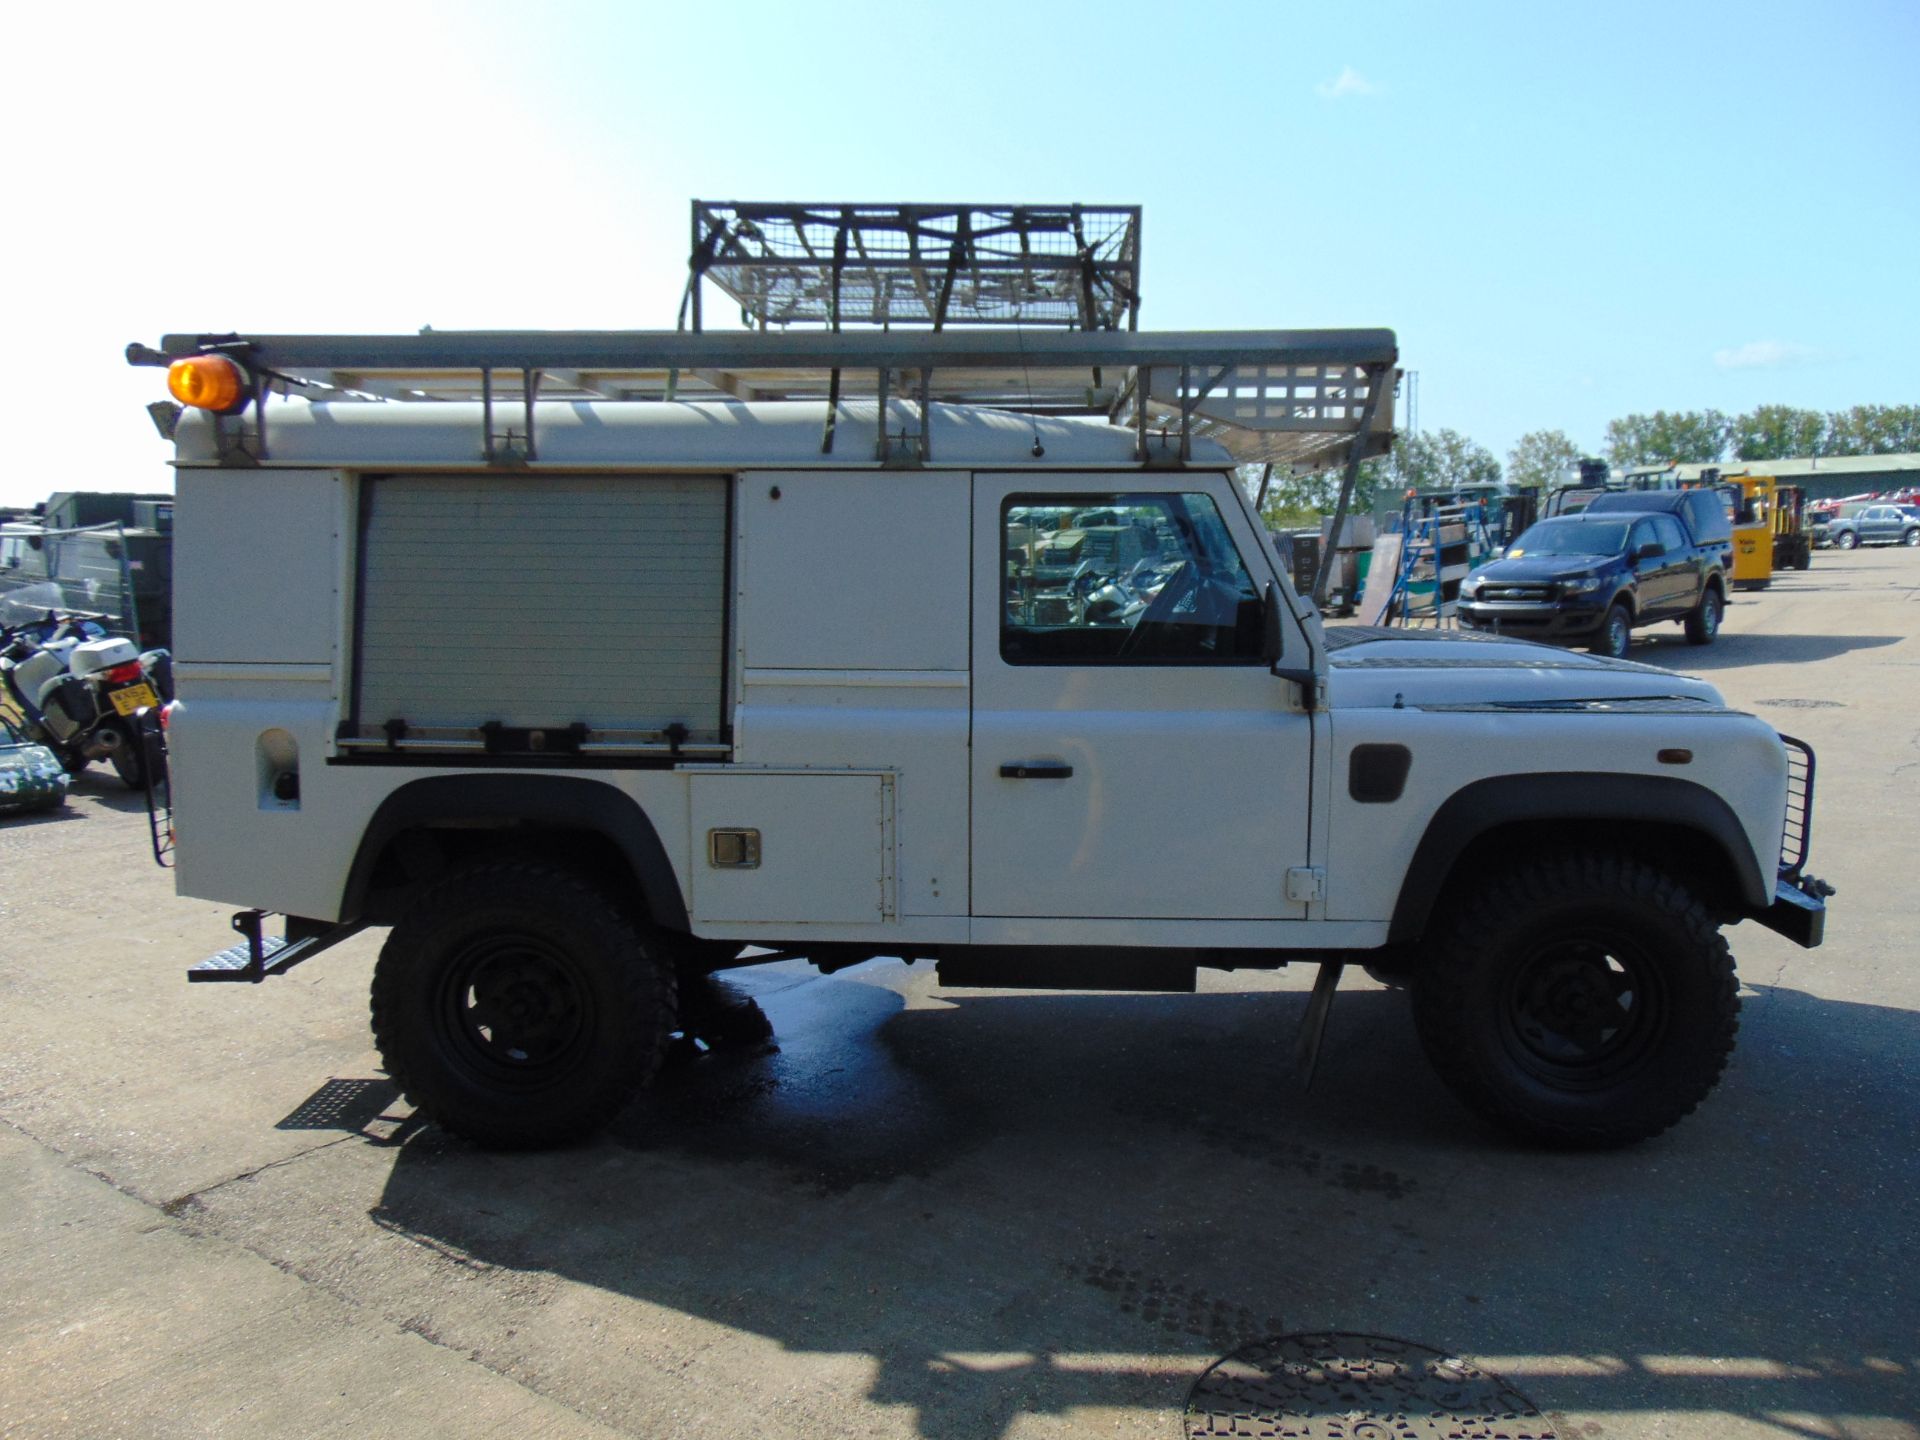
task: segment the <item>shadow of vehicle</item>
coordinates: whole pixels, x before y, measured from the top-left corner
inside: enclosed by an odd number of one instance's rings
[[[479,1273],[560,1277],[603,1293],[594,1322],[619,1333],[658,1306],[745,1338],[712,1342],[712,1384],[771,1355],[808,1355],[875,1406],[906,1407],[922,1437],[1002,1436],[1024,1416],[1095,1406],[1177,1411],[1194,1379],[1224,1350],[1289,1329],[1393,1334],[1478,1359],[1554,1411],[1700,1415],[1898,1417],[1920,1411],[1912,1348],[1920,1307],[1904,1257],[1920,1217],[1914,1074],[1920,1015],[1775,989],[1748,995],[1742,1050],[1719,1094],[1670,1136],[1627,1151],[1591,1154],[1522,1150],[1491,1136],[1442,1091],[1419,1055],[1401,996],[1371,989],[1342,994],[1314,1093],[1304,1097],[1288,1081],[1288,1040],[1307,998],[1301,992],[1164,996],[969,994],[906,1006],[910,977],[891,961],[821,980],[784,965],[735,975],[772,1016],[780,1043],[757,1054],[716,1053],[680,1069],[590,1148],[535,1157],[484,1154],[429,1128],[399,1147],[373,1219],[391,1233]],[[530,1313],[450,1304],[430,1317],[437,1339],[509,1373],[538,1372],[547,1394],[591,1393],[600,1420],[644,1430],[661,1392],[601,1385],[577,1346],[529,1338]],[[720,1404],[713,1391],[687,1394],[686,1405]]]
[[[1870,650],[1900,644],[1902,636],[1740,633],[1723,630],[1711,647],[1690,646],[1678,635],[1637,636],[1626,659],[1685,672],[1709,671],[1760,664],[1800,664],[1830,659],[1859,650]]]
[[[147,804],[144,790],[129,789],[114,773],[110,765],[99,763],[87,768],[75,776],[69,796],[69,804],[91,804],[122,813],[146,813]]]

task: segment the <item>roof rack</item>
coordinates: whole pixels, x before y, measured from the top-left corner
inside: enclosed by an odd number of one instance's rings
[[[536,401],[812,400],[828,402],[821,453],[833,454],[842,400],[879,399],[873,458],[893,465],[927,462],[927,406],[941,402],[1040,415],[1093,417],[1136,430],[1138,458],[1190,460],[1195,436],[1215,440],[1237,461],[1309,468],[1381,454],[1390,447],[1398,345],[1391,330],[1176,332],[1054,331],[681,332],[613,331],[423,331],[416,335],[168,335],[157,351],[139,343],[126,348],[129,364],[164,366],[183,356],[218,352],[238,362],[249,376],[256,403],[275,393],[315,401],[482,402],[489,461],[536,459]],[[887,434],[895,398],[918,409],[920,436]],[[266,422],[257,405],[245,450],[255,460],[267,458]]]
[[[952,325],[1138,329],[1141,209],[1137,206],[712,202],[693,200],[689,276],[679,315],[680,328],[703,329],[702,280],[710,281],[739,305],[742,324],[752,329],[818,324],[837,331],[846,323],[943,327]]]

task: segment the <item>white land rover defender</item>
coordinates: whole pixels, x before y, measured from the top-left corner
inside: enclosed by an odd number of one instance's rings
[[[492,1146],[545,1146],[593,1131],[636,1094],[686,1020],[675,996],[719,967],[788,956],[833,969],[881,955],[932,960],[943,985],[1191,990],[1197,968],[1321,967],[1301,1040],[1309,1066],[1343,962],[1406,987],[1439,1078],[1492,1121],[1548,1143],[1608,1145],[1655,1135],[1692,1110],[1718,1080],[1737,1032],[1736,979],[1721,927],[1751,918],[1808,946],[1820,943],[1827,886],[1805,874],[1813,756],[1700,681],[1515,640],[1323,625],[1284,572],[1235,471],[1236,460],[1356,465],[1389,443],[1397,344],[1376,331],[1232,333],[426,333],[416,336],[175,336],[128,359],[169,368],[177,415],[177,707],[168,727],[180,892],[238,904],[243,941],[189,978],[261,980],[367,925],[392,926],[373,978],[372,1029],[393,1078],[433,1121]],[[266,911],[285,914],[285,937],[261,935]]]

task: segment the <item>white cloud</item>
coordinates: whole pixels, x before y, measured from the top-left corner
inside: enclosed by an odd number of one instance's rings
[[[1337,100],[1351,96],[1371,96],[1378,93],[1378,87],[1349,65],[1343,67],[1339,75],[1332,80],[1320,82],[1315,88],[1318,95],[1325,100]]]
[[[1714,364],[1720,369],[1761,369],[1780,368],[1808,362],[1820,358],[1820,352],[1810,346],[1770,339],[1750,342],[1740,346],[1716,350],[1713,355]]]

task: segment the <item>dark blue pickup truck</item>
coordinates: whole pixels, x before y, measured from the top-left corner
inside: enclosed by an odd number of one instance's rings
[[[1616,657],[1626,654],[1632,629],[1664,621],[1680,622],[1690,643],[1704,646],[1714,640],[1723,617],[1732,534],[1713,491],[1611,493],[1598,498],[1581,513],[1541,521],[1519,536],[1502,556],[1470,574],[1460,587],[1456,612],[1462,627],[1566,644],[1583,644],[1598,654]],[[1698,522],[1707,533],[1697,537],[1688,522]]]

